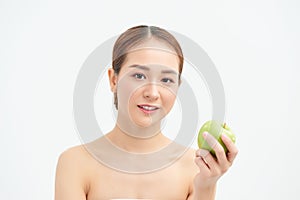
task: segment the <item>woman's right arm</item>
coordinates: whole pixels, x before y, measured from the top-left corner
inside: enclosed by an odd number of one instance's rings
[[[55,200],[86,200],[86,196],[87,188],[86,188],[83,176],[84,172],[82,170],[82,164],[78,155],[78,151],[73,148],[71,148],[61,154],[58,161],[56,170],[55,187]]]

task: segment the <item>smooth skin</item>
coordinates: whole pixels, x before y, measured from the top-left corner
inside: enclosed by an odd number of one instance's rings
[[[135,199],[164,199],[213,200],[215,196],[217,181],[231,166],[238,152],[234,143],[226,136],[222,134],[222,140],[230,152],[226,155],[221,145],[217,142],[215,138],[206,132],[204,137],[213,148],[216,153],[217,160],[205,150],[201,149],[196,150],[190,149],[177,161],[173,164],[165,168],[151,173],[139,174],[124,173],[110,168],[97,161],[82,145],[70,148],[61,154],[58,161],[56,173],[55,190],[55,200],[83,200],[116,199],[128,198]],[[160,122],[163,117],[170,112],[176,98],[177,87],[179,87],[178,79],[176,83],[176,74],[168,73],[149,67],[149,69],[142,69],[138,67],[132,67],[133,65],[144,66],[150,66],[154,65],[167,66],[169,69],[178,73],[178,61],[175,55],[166,52],[156,51],[149,49],[145,49],[133,52],[127,55],[127,59],[118,75],[114,73],[113,69],[108,70],[109,79],[112,92],[118,92],[119,101],[117,122],[115,127],[108,133],[104,136],[117,146],[129,152],[133,152],[144,153],[156,151],[173,142],[163,135],[160,130]],[[136,106],[141,104],[157,105],[159,109],[151,114],[145,114]],[[134,130],[132,135],[127,133],[120,125],[123,122],[131,122],[130,126],[130,130]],[[137,137],[133,134],[144,134],[151,133],[155,129],[157,133],[146,138]],[[130,87],[136,84],[142,84],[138,87]],[[174,84],[168,79],[173,79]],[[121,84],[123,80],[127,84]]]

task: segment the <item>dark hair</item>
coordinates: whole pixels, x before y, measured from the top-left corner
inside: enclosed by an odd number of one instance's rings
[[[112,65],[115,74],[119,74],[123,63],[124,63],[127,55],[133,48],[153,38],[154,39],[164,42],[172,48],[178,56],[179,62],[179,81],[182,70],[184,60],[182,50],[178,42],[173,35],[164,29],[154,26],[139,25],[134,27],[130,28],[120,35],[116,41],[113,48]],[[114,104],[118,110],[118,104],[117,95],[115,92],[114,97]]]

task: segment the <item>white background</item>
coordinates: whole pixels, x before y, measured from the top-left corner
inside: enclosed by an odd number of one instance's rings
[[[299,171],[300,167],[298,149],[299,138],[300,84],[299,74],[300,30],[300,4],[297,0],[275,1],[185,1],[117,1],[25,1],[1,0],[0,6],[0,74],[0,199],[53,199],[55,170],[57,159],[61,152],[72,146],[80,144],[80,140],[75,130],[72,112],[72,97],[75,80],[82,64],[91,52],[104,41],[134,25],[142,24],[155,25],[184,34],[199,44],[208,54],[214,62],[222,78],[226,94],[226,119],[236,134],[240,152],[233,167],[219,181],[217,199],[224,200],[281,199],[299,199]]]

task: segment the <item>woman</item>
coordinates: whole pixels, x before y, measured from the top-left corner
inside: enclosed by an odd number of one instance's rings
[[[213,148],[216,153],[216,159],[204,149],[195,150],[187,149],[178,145],[173,146],[171,153],[161,153],[160,157],[155,157],[150,162],[148,158],[144,159],[141,166],[133,160],[129,161],[124,156],[121,163],[111,148],[106,148],[107,142],[129,154],[136,155],[147,155],[153,152],[161,152],[173,142],[161,133],[161,121],[170,111],[176,99],[177,91],[180,86],[183,63],[182,51],[176,39],[167,31],[158,27],[150,26],[136,26],[125,31],[117,40],[114,46],[112,67],[108,71],[111,90],[115,97],[115,104],[118,114],[115,127],[104,136],[88,144],[74,147],[63,152],[58,161],[56,177],[55,200],[74,200],[119,199],[123,198],[140,199],[166,199],[213,200],[215,195],[217,180],[228,170],[237,154],[238,150],[228,137],[222,134],[222,139],[230,152],[225,155],[224,148],[209,134],[205,132],[204,137]],[[132,171],[120,170],[123,163],[137,170],[152,169],[144,173],[131,173]],[[110,162],[120,163],[120,167],[110,167]],[[168,161],[169,165],[162,165],[162,161]],[[100,149],[100,151],[88,151],[88,149]],[[105,162],[100,162],[105,157]]]

